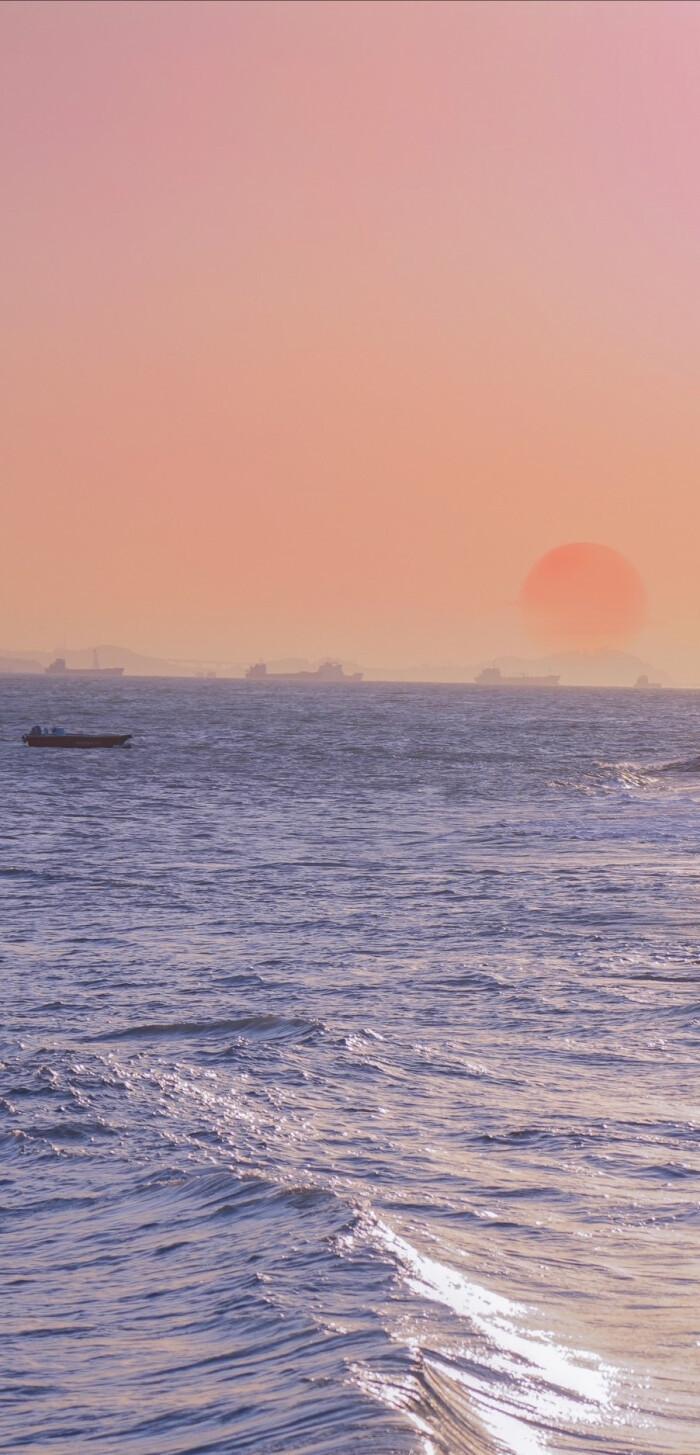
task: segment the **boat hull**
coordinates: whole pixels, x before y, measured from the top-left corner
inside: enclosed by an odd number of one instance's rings
[[[29,747],[38,748],[109,748],[123,746],[130,740],[132,734],[87,734],[65,733],[63,734],[29,734],[24,736],[23,740]]]

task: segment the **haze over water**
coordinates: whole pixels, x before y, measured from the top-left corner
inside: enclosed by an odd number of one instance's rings
[[[0,701],[0,807],[4,995],[0,1050],[2,1222],[7,1286],[0,1316],[6,1389],[0,1412],[0,1450],[57,1455],[194,1455],[194,1451],[298,1455],[697,1455],[700,1148],[698,1133],[697,828],[700,805],[700,698],[691,694],[408,687],[3,679]],[[133,749],[105,754],[27,751],[19,737],[35,720],[134,731]]]
[[[699,196],[695,181],[700,115],[700,7],[674,0],[365,3],[256,3],[36,0],[0,6],[0,171],[6,224],[0,234],[0,304],[3,320],[2,462],[4,497],[0,590],[0,652],[124,642],[149,655],[220,662],[336,655],[371,668],[469,664],[533,650],[516,605],[520,587],[542,552],[565,543],[592,542],[616,548],[637,568],[649,597],[648,619],[638,640],[621,642],[607,621],[604,645],[631,647],[676,684],[697,684],[700,631],[697,542],[700,531]]]

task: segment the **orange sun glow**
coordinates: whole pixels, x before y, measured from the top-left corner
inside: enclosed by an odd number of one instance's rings
[[[617,551],[607,546],[590,543],[570,543],[550,550],[537,561],[524,581],[520,594],[520,604],[527,627],[534,639],[550,648],[591,650],[620,647],[626,644],[642,626],[645,618],[646,600],[644,585],[636,569]]]

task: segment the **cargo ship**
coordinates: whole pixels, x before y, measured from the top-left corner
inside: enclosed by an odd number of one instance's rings
[[[496,667],[488,667],[483,669],[475,679],[476,685],[495,686],[543,687],[556,687],[560,681],[559,676],[554,674],[506,676]]]
[[[86,668],[76,668],[68,667],[65,658],[57,657],[45,670],[47,675],[62,677],[75,677],[110,678],[121,677],[124,671],[124,667],[100,667],[96,650],[93,654],[93,666]]]
[[[246,681],[279,681],[322,683],[357,682],[363,679],[362,672],[346,673],[341,663],[327,659],[316,670],[303,670],[287,673],[269,673],[266,663],[260,662],[253,665],[246,671]]]

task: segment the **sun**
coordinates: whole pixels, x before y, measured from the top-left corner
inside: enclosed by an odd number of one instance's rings
[[[536,562],[522,585],[519,602],[526,625],[531,635],[540,645],[560,649],[599,650],[625,646],[643,626],[646,613],[646,594],[642,580],[634,566],[619,552],[607,546],[593,543],[580,542],[562,545],[549,551]]]

